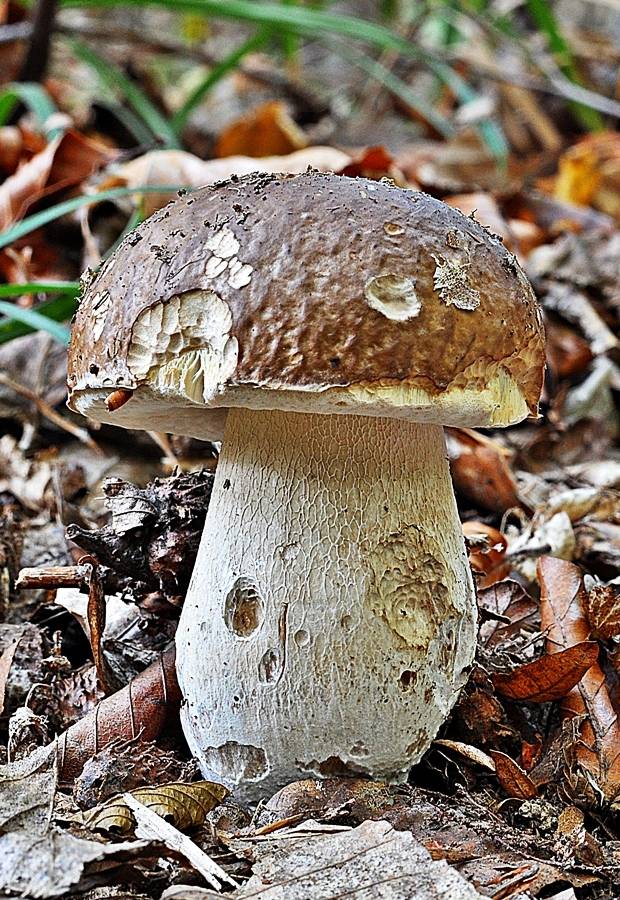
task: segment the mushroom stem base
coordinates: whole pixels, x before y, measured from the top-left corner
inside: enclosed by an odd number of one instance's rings
[[[186,702],[182,714],[185,734],[205,776],[225,783],[247,800],[265,796],[289,782],[308,775],[364,774],[381,779],[402,780],[427,748],[452,707],[473,658],[475,646],[475,597],[447,462],[442,427],[380,418],[333,416],[231,409],[201,545],[177,636],[179,681]]]

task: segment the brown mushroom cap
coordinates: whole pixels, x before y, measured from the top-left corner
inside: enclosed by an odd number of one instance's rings
[[[227,407],[244,407],[394,417],[453,425],[506,425],[537,411],[544,363],[542,322],[534,295],[517,261],[492,234],[472,219],[426,195],[381,182],[308,172],[297,176],[251,175],[204,188],[173,201],[132,232],[86,287],[74,324],[69,359],[70,406],[94,419],[124,426],[219,438]]]

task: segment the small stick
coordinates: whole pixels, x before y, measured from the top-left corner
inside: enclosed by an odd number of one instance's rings
[[[77,565],[75,566],[52,566],[48,567],[24,568],[20,570],[15,585],[15,589],[52,589],[72,587],[84,588],[89,584],[91,565]]]
[[[32,21],[32,29],[29,40],[29,46],[20,71],[19,80],[41,82],[45,76],[48,64],[50,49],[50,43],[54,27],[54,22],[58,5],[58,0],[38,0],[33,12]]]
[[[153,810],[143,804],[129,793],[125,793],[122,798],[132,812],[137,823],[136,836],[153,840],[161,841],[172,850],[183,855],[214,889],[221,892],[222,882],[237,888],[239,884],[221,867],[189,838]]]
[[[75,425],[58,414],[45,400],[38,396],[35,392],[11,378],[4,373],[0,373],[0,384],[4,385],[12,390],[16,393],[34,403],[41,414],[62,429],[68,432],[99,454],[102,454],[101,449],[95,442],[87,431]]]

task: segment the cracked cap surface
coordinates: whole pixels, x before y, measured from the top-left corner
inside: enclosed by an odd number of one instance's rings
[[[519,264],[494,235],[458,211],[426,195],[382,182],[309,172],[299,176],[250,175],[198,190],[174,200],[130,234],[86,286],[72,329],[68,374],[71,408],[101,422],[215,439],[221,438],[227,407],[245,407],[394,417],[445,424],[475,426],[512,424],[537,410],[544,368],[544,339],[541,315],[531,288]],[[116,390],[124,402],[105,404]]]

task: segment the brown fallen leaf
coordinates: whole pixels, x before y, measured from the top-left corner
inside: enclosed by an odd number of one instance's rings
[[[447,739],[436,739],[433,743],[434,746],[438,746],[453,751],[468,761],[473,763],[493,772],[495,771],[495,765],[489,755],[475,746],[459,741]]]
[[[513,507],[520,505],[517,490],[517,486],[508,464],[510,453],[494,441],[469,429],[447,428],[446,433],[451,472],[457,492],[476,505],[500,514]]]
[[[394,176],[399,175],[399,180],[405,181],[403,173],[398,173],[392,156],[385,147],[379,145],[367,148],[360,156],[355,158],[341,169],[338,174],[353,177],[364,177],[377,179],[386,176]]]
[[[518,582],[506,579],[486,588],[478,591],[478,604],[480,609],[490,612],[493,616],[487,621],[483,621],[480,628],[480,637],[486,649],[490,650],[507,641],[511,642],[523,635],[527,639],[538,631],[538,604]]]
[[[108,148],[84,137],[76,132],[68,131],[61,137],[56,138],[8,178],[4,182],[0,188],[0,229],[6,229],[11,223],[25,215],[33,204],[43,197],[81,182],[102,165],[111,161],[116,154]]]
[[[548,315],[545,320],[547,361],[551,372],[558,378],[566,378],[584,371],[593,358],[593,354],[587,341],[573,329]]]
[[[620,220],[620,203],[619,199],[620,177],[620,134],[612,131],[588,135],[571,146],[560,158],[554,190],[555,197],[562,201],[593,207]]]
[[[558,652],[547,654],[533,661],[520,666],[508,674],[496,673],[492,676],[493,687],[503,696],[515,700],[539,703],[561,700],[580,680],[590,667],[596,663],[599,651],[598,644],[594,641],[583,641]]]
[[[295,174],[302,173],[310,166],[324,172],[339,172],[351,161],[351,155],[329,146],[313,146],[282,156],[272,156],[256,159],[246,155],[239,155],[205,161],[185,151],[173,150],[155,150],[119,166],[115,165],[109,176],[101,185],[101,189],[122,185],[133,187],[177,184],[192,187],[201,186],[229,178],[233,175],[241,176],[256,172],[279,172]],[[166,204],[175,194],[168,191],[161,194],[147,194],[142,199],[145,215],[149,215]]]
[[[175,670],[175,650],[173,646],[163,653],[160,658],[137,676],[124,688],[101,701],[90,713],[73,725],[58,738],[59,748],[59,776],[62,783],[71,783],[82,770],[87,760],[116,739],[128,740],[140,736],[143,741],[155,740],[163,730],[178,721],[178,714],[181,698]]]
[[[620,636],[620,594],[616,585],[596,585],[584,595],[585,612],[593,635],[602,640],[608,640]]]
[[[162,817],[172,821],[175,827],[182,830],[203,824],[208,813],[218,805],[230,792],[222,785],[208,781],[199,781],[190,784],[182,783],[173,783],[142,788],[130,792],[130,796]],[[99,831],[114,831],[118,833],[127,833],[133,830],[135,821],[131,810],[123,795],[119,795],[93,810],[86,820],[90,828]]]
[[[538,791],[535,785],[524,770],[505,753],[499,751],[491,750],[489,754],[495,763],[496,775],[503,789],[509,796],[523,800],[532,799],[537,796]]]
[[[275,155],[284,155],[308,146],[308,139],[302,130],[291,117],[285,103],[279,100],[263,103],[251,112],[245,114],[225,128],[219,136],[215,145],[215,156],[220,158],[236,155],[245,155],[253,157],[263,157]]]
[[[484,576],[480,581],[480,587],[487,587],[501,580],[507,576],[510,566],[506,563],[505,558],[508,543],[504,535],[493,527],[477,521],[463,522],[463,530],[467,543],[470,563],[474,572]]]
[[[587,671],[576,686],[569,691],[562,704],[562,712],[566,717],[586,716],[580,727],[580,741],[576,747],[576,760],[595,785],[595,792],[600,791],[608,801],[614,800],[620,791],[620,730],[617,714],[613,706],[601,666],[596,662]],[[585,613],[585,592],[580,568],[570,562],[547,556],[539,559],[537,573],[541,591],[541,626],[548,631],[548,651],[552,653],[588,640],[590,629]]]

